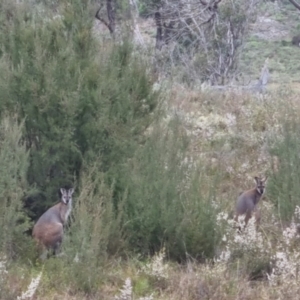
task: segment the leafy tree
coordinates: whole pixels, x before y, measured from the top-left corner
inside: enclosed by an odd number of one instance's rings
[[[148,66],[139,59],[133,56],[133,50],[129,42],[118,45],[105,45],[98,42],[92,34],[93,18],[89,13],[90,1],[64,1],[60,8],[61,18],[49,12],[43,15],[33,9],[28,11],[25,4],[15,4],[14,18],[7,17],[11,9],[8,3],[2,14],[2,30],[0,34],[1,54],[5,76],[0,77],[3,88],[0,98],[1,107],[17,111],[20,120],[25,118],[24,131],[24,141],[30,152],[30,163],[27,177],[29,182],[37,186],[39,193],[27,200],[27,206],[38,216],[56,200],[57,191],[60,186],[74,184],[81,170],[83,159],[90,165],[99,156],[103,159],[102,167],[104,171],[117,170],[117,166],[132,156],[139,141],[138,138],[152,120],[151,113],[157,105],[157,93],[152,90],[152,82],[148,75]],[[112,178],[119,175],[111,171],[107,178]]]
[[[29,191],[28,183],[26,178],[29,164],[29,154],[22,139],[22,130],[23,124],[18,124],[16,119],[5,114],[2,118],[0,125],[0,161],[2,171],[0,175],[0,224],[1,228],[0,235],[0,253],[8,258],[12,258],[19,254],[29,253],[25,250],[30,247],[25,232],[29,229],[30,225],[29,220],[23,208],[24,204],[23,200]]]

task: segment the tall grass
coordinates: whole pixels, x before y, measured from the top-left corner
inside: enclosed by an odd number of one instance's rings
[[[0,225],[1,229],[0,234],[0,253],[4,254],[7,259],[26,253],[29,254],[26,250],[28,247],[28,239],[25,233],[31,226],[29,219],[24,210],[24,200],[30,190],[27,181],[27,174],[29,163],[29,154],[22,139],[22,131],[24,123],[18,125],[16,118],[7,115],[1,120],[0,127],[0,161],[1,165],[0,184]]]
[[[212,256],[217,236],[214,230],[215,215],[213,206],[215,184],[208,183],[208,178],[201,167],[201,163],[194,162],[188,151],[189,142],[179,121],[175,119],[170,124],[154,126],[153,130],[148,139],[129,163],[126,172],[128,183],[128,190],[124,204],[125,231],[131,248],[138,253],[148,254],[157,251],[164,245],[169,256],[179,260],[185,260],[188,254],[198,258]]]
[[[300,127],[299,118],[299,108],[296,102],[289,101],[282,109],[282,134],[274,137],[270,140],[271,145],[270,148],[271,153],[276,157],[276,169],[271,178],[269,188],[269,194],[271,199],[274,204],[277,214],[284,223],[291,220],[294,214],[295,208],[300,205],[300,188],[299,184],[300,178],[300,173],[299,169],[300,163],[299,157],[300,149],[300,138],[299,131]]]
[[[58,8],[62,18],[43,18],[38,14],[27,12],[21,4],[12,5],[7,1],[1,13],[0,52],[0,145],[0,161],[2,168],[0,178],[0,260],[4,253],[7,271],[3,280],[12,299],[26,291],[31,275],[43,271],[36,298],[93,298],[108,299],[123,293],[118,292],[126,278],[130,278],[130,297],[152,295],[156,299],[227,299],[238,298],[251,299],[253,289],[248,281],[259,278],[265,281],[254,291],[255,297],[279,299],[284,293],[292,293],[285,287],[272,290],[268,286],[285,279],[293,285],[297,262],[297,224],[292,225],[282,232],[277,222],[300,217],[294,212],[299,202],[299,155],[298,118],[300,111],[295,101],[285,102],[286,109],[279,108],[277,95],[259,98],[250,95],[227,93],[218,96],[210,91],[175,91],[169,104],[177,97],[183,104],[179,116],[165,115],[161,105],[162,91],[154,90],[150,64],[142,60],[128,41],[117,44],[99,42],[92,36],[92,22],[88,12],[91,2],[65,1]],[[37,217],[56,201],[55,190],[67,182],[75,185],[74,208],[65,233],[61,257],[48,258],[42,267],[32,256],[31,237],[25,234],[31,226],[28,216],[33,214]],[[229,211],[233,209],[236,197],[241,190],[250,188],[250,180],[258,173],[269,173],[270,156],[269,149],[279,160],[277,171],[272,174],[267,189],[267,202],[262,202],[262,231],[251,230],[238,235],[228,218]],[[24,209],[24,198],[35,184],[40,191],[36,197],[27,198],[29,211]],[[273,133],[271,146],[265,141]],[[280,263],[282,259],[288,264],[284,269]],[[279,214],[273,215],[273,205]]]

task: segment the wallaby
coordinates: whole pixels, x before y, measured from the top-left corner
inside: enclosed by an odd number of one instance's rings
[[[235,221],[237,221],[239,216],[244,215],[245,215],[245,227],[252,216],[252,213],[254,213],[257,225],[260,221],[260,212],[257,207],[257,205],[263,194],[265,190],[265,186],[267,179],[267,177],[263,178],[255,177],[256,187],[252,189],[246,191],[240,194],[237,200],[236,207],[235,217]]]
[[[300,47],[300,34],[298,35],[293,37],[292,40],[292,44],[296,46]]]
[[[56,255],[60,248],[62,242],[63,236],[63,228],[66,223],[72,208],[72,196],[74,189],[72,188],[68,190],[63,188],[60,189],[61,195],[61,201],[57,204],[47,210],[38,220],[35,225],[33,229],[33,236],[37,243],[39,247],[43,252],[41,256],[42,259],[45,259],[47,255],[49,249],[53,250]]]

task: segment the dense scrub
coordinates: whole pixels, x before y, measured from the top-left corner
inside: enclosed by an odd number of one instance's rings
[[[238,298],[251,299],[252,288],[248,280],[261,279],[265,280],[254,292],[260,296],[282,280],[293,288],[282,285],[265,299],[276,299],[283,293],[295,291],[298,257],[295,251],[297,244],[297,223],[299,216],[299,156],[298,117],[300,113],[296,94],[286,92],[286,88],[266,96],[231,93],[218,94],[202,89],[190,90],[174,85],[167,92],[164,84],[156,85],[150,62],[139,54],[127,38],[118,43],[99,41],[93,33],[93,18],[90,1],[63,1],[57,5],[59,17],[39,3],[34,9],[30,3],[17,3],[7,0],[0,3],[0,163],[2,167],[0,178],[0,254],[0,299],[14,299],[24,291],[33,277],[33,291],[39,286],[39,299],[63,298],[70,299],[96,298],[108,299],[115,295],[128,277],[118,299],[128,299],[150,295],[148,299],[225,299]],[[63,244],[63,255],[58,258],[51,258],[41,265],[37,258],[30,234],[33,223],[46,209],[58,200],[57,191],[62,186],[75,186],[74,206]],[[251,180],[259,173],[269,175],[266,200],[263,204],[263,221],[259,232],[252,226],[244,234],[236,234],[229,215],[239,192],[251,187]],[[280,263],[283,259],[286,263],[284,269]],[[281,226],[288,226],[282,233]]]
[[[130,42],[125,40],[119,44],[100,42],[94,38],[92,18],[89,12],[89,3],[65,2],[60,7],[61,16],[55,16],[50,10],[41,15],[39,6],[35,9],[28,4],[7,2],[2,3],[0,41],[1,45],[0,60],[1,69],[0,86],[1,119],[12,123],[13,136],[18,136],[12,149],[7,148],[7,153],[20,150],[19,160],[9,159],[21,176],[19,181],[2,185],[2,202],[6,216],[20,210],[24,217],[18,224],[23,228],[18,234],[22,234],[30,228],[28,224],[29,218],[33,221],[51,205],[57,201],[57,192],[60,186],[76,186],[77,197],[70,232],[70,238],[67,251],[82,249],[93,264],[104,257],[118,253],[135,252],[144,255],[157,251],[164,243],[170,256],[179,260],[185,259],[187,253],[200,258],[212,255],[217,235],[213,229],[214,213],[210,204],[214,194],[201,187],[207,184],[204,179],[200,186],[201,169],[186,161],[189,142],[187,136],[181,129],[180,120],[163,121],[163,111],[160,104],[162,97],[161,91],[153,86],[150,66],[136,54]],[[11,190],[20,189],[13,206],[6,198],[5,189]],[[7,180],[17,175],[6,172]],[[7,133],[2,131],[4,142],[10,144],[6,139]],[[19,247],[26,247],[21,238]],[[6,252],[11,256],[12,246]],[[35,188],[29,193],[27,187]]]

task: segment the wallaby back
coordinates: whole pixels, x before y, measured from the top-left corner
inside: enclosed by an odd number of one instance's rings
[[[236,207],[236,213],[235,220],[237,221],[238,217],[242,215],[246,215],[245,219],[246,226],[253,213],[255,213],[256,221],[259,222],[260,220],[260,212],[257,207],[257,205],[263,194],[265,190],[265,185],[267,178],[263,178],[255,177],[256,187],[252,189],[246,191],[241,194],[240,195],[237,200]]]
[[[61,202],[48,209],[39,219],[35,225],[33,229],[33,237],[37,242],[40,248],[47,249],[52,249],[57,252],[62,241],[63,237],[63,227],[67,221],[67,220],[72,208],[72,195],[74,191],[73,188],[68,190],[61,188]]]

